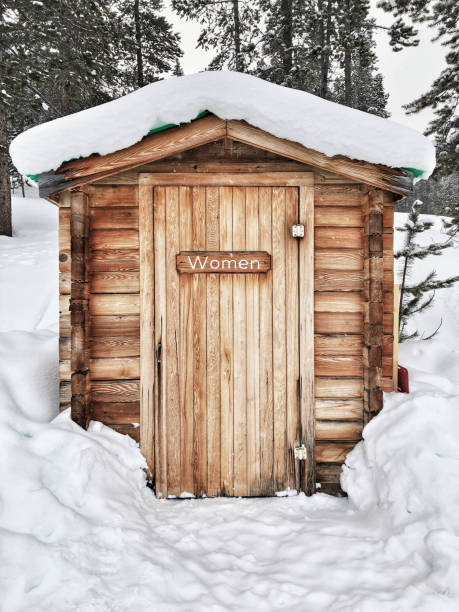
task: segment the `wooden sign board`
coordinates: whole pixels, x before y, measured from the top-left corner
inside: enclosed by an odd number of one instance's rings
[[[232,274],[239,273],[248,274],[265,273],[271,269],[271,255],[263,251],[245,251],[241,252],[215,251],[182,251],[176,255],[176,267],[179,272],[191,274],[196,273],[209,273]]]

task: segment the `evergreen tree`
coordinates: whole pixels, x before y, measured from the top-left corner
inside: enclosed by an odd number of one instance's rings
[[[116,17],[107,7],[106,3],[93,0],[61,0],[55,3],[48,0],[32,2],[25,0],[3,0],[1,5],[0,38],[0,90],[3,119],[0,123],[1,140],[0,153],[2,157],[0,165],[1,176],[0,209],[5,212],[2,217],[7,216],[10,201],[7,148],[12,138],[28,127],[99,103],[110,99],[110,89],[116,81],[116,64],[112,59],[118,55],[118,40],[114,33]]]
[[[1,103],[0,126],[0,209],[0,219],[9,217],[9,179],[7,175],[8,161],[7,151],[9,143],[16,135],[31,126],[102,103],[135,88],[140,83],[159,78],[160,74],[173,68],[181,53],[178,44],[178,37],[159,13],[161,0],[144,0],[145,4],[140,4],[140,0],[63,0],[54,1],[3,0],[1,4],[0,39],[0,99]],[[13,181],[22,181],[13,168]],[[9,232],[7,223],[3,228],[0,221],[0,232]]]
[[[386,105],[388,97],[384,90],[382,77],[376,70],[377,59],[374,51],[375,45],[373,38],[374,22],[369,19],[369,0],[346,0],[342,2],[335,0],[274,0],[260,3],[261,10],[266,15],[262,49],[256,72],[259,76],[282,85],[304,90],[324,98],[333,100],[364,111],[387,117]]]
[[[459,201],[459,173],[455,173],[436,179],[431,177],[427,180],[422,180],[416,183],[414,187],[414,195],[403,199],[397,206],[397,211],[409,212],[413,203],[416,199],[422,200],[422,206],[418,212],[426,214],[432,214],[450,217],[454,217]]]
[[[275,83],[303,90],[325,98],[331,98],[330,86],[334,66],[336,30],[335,24],[337,0],[267,0],[260,3],[261,9],[265,17],[265,26],[263,30],[261,51],[256,71],[258,76]]]
[[[181,64],[179,59],[176,59],[174,67],[172,74],[175,76],[183,76],[184,74]]]
[[[374,50],[376,45],[373,36],[375,21],[369,18],[370,3],[366,0],[346,0],[338,4],[337,19],[338,41],[337,48],[342,72],[341,76],[336,79],[334,84],[335,100],[343,104],[357,109],[384,117],[389,116],[386,110],[388,95],[384,90],[382,75],[377,72],[377,58]]]
[[[446,208],[445,213],[450,219],[444,219],[443,222],[444,229],[445,229],[448,236],[452,239],[454,239],[459,236],[459,196],[452,206]]]
[[[406,232],[403,249],[394,254],[395,259],[401,259],[401,272],[402,276],[400,288],[399,325],[399,338],[401,342],[419,336],[418,330],[408,334],[407,327],[409,319],[412,315],[424,311],[432,305],[436,290],[450,287],[459,280],[459,276],[452,277],[442,280],[438,280],[435,271],[431,271],[422,281],[410,284],[408,281],[414,265],[416,261],[425,259],[428,255],[441,255],[443,250],[451,246],[451,242],[437,243],[432,243],[425,247],[418,244],[415,240],[419,235],[433,226],[433,222],[421,220],[419,210],[422,202],[417,199],[413,204],[406,223],[396,231]]]
[[[172,6],[179,16],[198,21],[202,27],[197,46],[206,50],[211,49],[216,52],[207,69],[214,70],[225,68],[242,72],[248,72],[256,55],[256,40],[258,35],[260,15],[257,2],[244,2],[240,0],[172,0]]]
[[[396,52],[403,46],[415,45],[419,42],[415,37],[416,32],[411,26],[406,24],[404,20],[409,17],[414,23],[426,23],[437,31],[434,40],[441,40],[443,45],[448,49],[446,56],[446,67],[434,81],[429,91],[404,107],[411,115],[429,107],[433,109],[435,117],[430,123],[425,134],[434,136],[437,148],[437,161],[436,176],[442,176],[459,170],[459,158],[458,154],[459,142],[459,34],[458,26],[459,18],[459,3],[455,0],[383,0],[378,5],[385,10],[393,13],[400,28],[393,28],[391,41]]]
[[[179,34],[173,32],[171,25],[161,13],[163,5],[161,0],[117,0],[116,6],[121,17],[122,27],[120,34],[124,42],[123,47],[120,78],[126,91],[136,87],[141,87],[160,78],[163,74],[171,72],[176,66],[181,54]]]

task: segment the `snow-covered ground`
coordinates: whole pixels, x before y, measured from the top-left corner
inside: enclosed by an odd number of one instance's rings
[[[344,500],[323,495],[260,499],[156,500],[145,486],[143,460],[134,442],[95,422],[87,433],[73,423],[66,412],[55,418],[57,366],[56,304],[57,218],[52,205],[32,199],[14,201],[15,238],[0,237],[1,282],[0,385],[0,611],[5,612],[117,612],[255,610],[337,611],[342,612],[458,611],[459,605],[459,384],[458,323],[459,287],[439,292],[434,309],[416,324],[429,333],[442,315],[444,322],[437,339],[409,343],[401,348],[401,361],[410,369],[412,394],[387,394],[384,411],[364,430],[365,441],[350,454],[342,481],[350,496]],[[424,262],[424,272],[433,264],[443,274],[457,267],[457,250],[449,249],[442,257]]]

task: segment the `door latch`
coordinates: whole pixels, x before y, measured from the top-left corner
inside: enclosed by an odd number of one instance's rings
[[[294,238],[304,238],[305,232],[305,230],[304,225],[300,224],[294,224],[296,225],[292,225],[290,229],[291,235]]]
[[[294,458],[297,460],[305,461],[307,458],[307,451],[306,447],[303,443],[302,445],[294,448]]]

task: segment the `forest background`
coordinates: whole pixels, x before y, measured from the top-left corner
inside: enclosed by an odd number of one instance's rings
[[[423,202],[419,212],[459,217],[459,144],[459,39],[458,32],[459,4],[453,0],[384,0],[371,3],[367,0],[174,0],[167,4],[152,0],[2,0],[0,28],[0,234],[11,235],[10,193],[12,189],[23,193],[25,179],[17,173],[8,156],[8,144],[19,133],[30,127],[116,98],[154,81],[183,73],[183,64],[188,71],[228,69],[249,73],[282,85],[310,92],[323,98],[384,117],[389,117],[389,95],[406,98],[402,113],[422,118],[426,134],[434,140],[437,148],[437,169],[431,179],[417,182],[415,197]],[[427,38],[434,58],[439,58],[432,81],[419,96],[401,93],[426,67],[425,42]],[[395,88],[390,73],[404,52],[411,54],[412,66]],[[378,53],[384,54],[386,74],[381,73]],[[408,198],[398,209],[410,210],[414,198]],[[386,80],[392,83],[393,92],[386,91]],[[393,63],[387,61],[388,53],[393,55]]]

